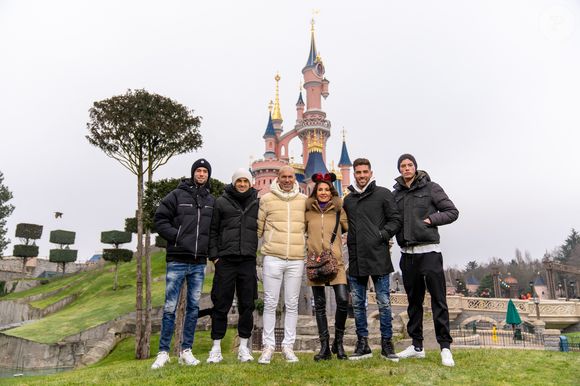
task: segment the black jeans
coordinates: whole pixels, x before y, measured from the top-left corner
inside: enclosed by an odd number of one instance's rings
[[[314,298],[316,319],[320,337],[325,339],[329,337],[326,313],[326,305],[325,286],[311,286]],[[348,294],[347,285],[343,284],[333,285],[337,306],[335,316],[335,330],[344,331],[347,316],[348,298]]]
[[[403,277],[403,281],[408,301],[408,318],[407,331],[412,340],[415,347],[423,347],[423,304],[426,287],[430,294],[436,338],[441,348],[449,348],[452,341],[450,333],[448,308],[446,300],[446,286],[441,253],[437,252],[430,252],[421,254],[410,254],[402,253],[400,264]]]
[[[256,260],[237,256],[231,257],[220,258],[215,267],[215,273],[212,286],[211,297],[213,304],[211,338],[214,340],[222,339],[225,335],[227,327],[227,315],[232,305],[235,291],[237,294],[239,315],[238,326],[238,333],[241,338],[250,338],[253,327],[253,313],[257,296],[257,285]]]

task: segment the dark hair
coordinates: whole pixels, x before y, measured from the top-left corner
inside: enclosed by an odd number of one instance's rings
[[[354,160],[353,165],[353,169],[354,169],[358,166],[364,165],[368,165],[369,169],[372,169],[371,164],[369,160],[365,158],[358,158]]]
[[[310,195],[311,198],[317,199],[316,194],[318,188],[320,184],[327,184],[330,188],[331,196],[333,197],[338,196],[338,193],[336,189],[332,183],[325,181],[320,181],[315,184],[313,189]]]

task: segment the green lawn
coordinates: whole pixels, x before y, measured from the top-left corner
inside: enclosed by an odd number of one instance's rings
[[[238,364],[235,353],[230,350],[235,331],[229,330],[223,343],[224,363],[209,366],[205,362],[211,343],[208,331],[197,332],[193,352],[203,363],[196,367],[180,367],[175,358],[164,368],[157,371],[149,370],[153,360],[137,361],[133,359],[134,352],[133,339],[124,340],[106,359],[88,368],[47,376],[10,379],[2,379],[2,383],[13,385],[85,385],[92,384],[115,385],[188,385],[192,384],[231,385],[318,385],[322,384],[373,385],[399,384],[404,385],[577,385],[580,365],[580,354],[539,351],[509,350],[456,350],[454,354],[457,364],[455,368],[447,368],[440,365],[440,358],[438,352],[428,352],[426,360],[413,359],[392,363],[377,357],[367,360],[355,362],[333,360],[316,364],[312,359],[312,353],[299,354],[300,363],[286,364],[278,353],[270,366],[260,365],[256,363]],[[158,335],[152,339],[153,352],[158,344]]]

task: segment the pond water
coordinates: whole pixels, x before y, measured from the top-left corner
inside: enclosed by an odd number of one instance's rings
[[[23,376],[37,376],[48,375],[70,370],[73,368],[65,368],[43,369],[29,370],[9,368],[0,368],[0,378],[9,378]]]

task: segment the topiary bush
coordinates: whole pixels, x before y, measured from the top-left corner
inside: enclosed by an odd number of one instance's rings
[[[49,239],[51,243],[57,244],[61,245],[59,249],[51,249],[49,252],[49,261],[62,265],[62,274],[65,275],[66,264],[77,260],[77,250],[69,249],[69,245],[74,244],[76,235],[75,232],[63,230],[55,230],[50,233]]]
[[[105,244],[111,244],[116,247],[114,248],[103,249],[103,259],[115,263],[115,272],[113,290],[117,290],[118,278],[118,266],[120,262],[130,262],[133,256],[133,251],[119,248],[120,244],[131,242],[132,238],[132,233],[125,231],[111,230],[113,231],[107,231],[101,232],[101,242]]]
[[[22,223],[16,225],[15,236],[21,239],[22,244],[14,245],[13,256],[22,258],[23,260],[22,272],[26,273],[26,263],[29,258],[36,257],[38,256],[39,250],[34,241],[41,238],[43,229],[42,225]]]

